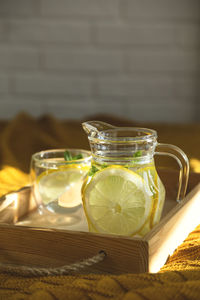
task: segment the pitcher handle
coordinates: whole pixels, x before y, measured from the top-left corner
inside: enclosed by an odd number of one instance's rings
[[[189,161],[185,153],[178,147],[174,145],[161,143],[158,143],[156,147],[156,151],[155,154],[158,155],[164,155],[169,156],[175,159],[177,162],[180,168],[179,177],[179,184],[177,196],[177,201],[180,202],[185,196],[187,188],[189,175]]]

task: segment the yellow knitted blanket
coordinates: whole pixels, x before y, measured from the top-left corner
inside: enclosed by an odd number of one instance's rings
[[[170,258],[167,263],[158,274],[147,274],[97,275],[92,274],[84,275],[80,275],[33,277],[26,278],[14,275],[0,273],[0,299],[43,299],[47,300],[64,299],[75,299],[94,299],[98,300],[109,299],[140,300],[155,299],[200,299],[200,226],[198,226],[178,248]],[[35,152],[46,149],[59,148],[89,148],[87,138],[82,131],[81,122],[69,121],[61,121],[56,119],[51,116],[46,116],[36,119],[28,115],[22,113],[15,118],[9,121],[0,121],[0,196],[9,192],[16,190],[29,182],[29,178],[28,174],[31,155]],[[110,117],[95,116],[91,119],[100,119],[116,125],[135,125],[157,129],[161,142],[166,142],[177,145],[186,152],[190,160],[190,165],[193,172],[200,173],[200,124],[177,125],[155,124],[140,124],[114,118]],[[196,174],[194,181],[189,183],[193,186],[200,181],[200,174]]]

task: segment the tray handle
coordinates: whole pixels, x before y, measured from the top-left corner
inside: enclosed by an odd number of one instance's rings
[[[58,267],[51,268],[33,267],[19,265],[13,264],[6,264],[0,263],[0,271],[5,273],[23,276],[25,277],[30,276],[47,276],[64,275],[71,274],[71,273],[79,271],[87,267],[89,267],[104,260],[105,256],[107,255],[105,251],[101,250],[98,254],[93,256],[94,257],[87,258],[81,261],[71,264]]]

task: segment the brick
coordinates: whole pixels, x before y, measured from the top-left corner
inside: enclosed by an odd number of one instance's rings
[[[14,20],[9,23],[10,28],[10,32],[9,37],[11,41],[37,42],[43,43],[47,42],[60,43],[88,43],[90,40],[90,29],[88,23],[72,23],[74,22],[69,23],[64,21],[55,20],[49,21],[32,20],[26,19],[28,20]]]
[[[44,107],[43,108],[43,113],[46,113],[56,115],[58,118],[63,119],[79,119],[79,120],[94,114],[94,105],[93,107],[92,102],[90,99],[86,99],[83,97],[73,97],[73,100],[72,98],[60,99],[55,104],[55,101],[51,100],[46,102]]]
[[[3,93],[7,93],[9,90],[9,78],[7,76],[0,74],[0,91],[1,95]]]
[[[102,113],[113,113],[113,111],[119,115],[126,118],[141,122],[144,121],[144,122],[148,121],[153,122],[159,121],[164,122],[183,122],[183,118],[190,122],[192,120],[194,113],[194,106],[192,102],[193,98],[178,98],[174,95],[170,96],[140,96],[120,96],[119,97],[113,96],[102,96],[101,101],[99,98],[98,104],[94,106]],[[186,114],[188,110],[188,115]]]
[[[189,47],[187,46],[194,47],[194,48],[199,46],[200,44],[200,28],[198,24],[184,24],[180,25],[176,25],[175,30],[175,44],[185,47]]]
[[[122,70],[123,66],[123,58],[122,53],[116,51],[92,50],[76,50],[72,51],[47,51],[44,55],[44,64],[45,68],[50,69],[72,70],[81,71],[95,71],[93,72],[100,71],[113,71]]]
[[[173,95],[174,91],[173,82],[171,79],[166,77],[162,78],[157,77],[153,78],[152,77],[133,78],[135,77],[129,78],[131,77],[124,78],[122,77],[98,79],[97,84],[97,95],[106,96],[127,97],[131,97],[135,96],[137,97],[166,96],[164,97]]]
[[[130,17],[132,19],[137,19],[142,18],[155,20],[156,19],[162,20],[166,19],[187,20],[200,20],[200,13],[199,15],[200,8],[200,0],[175,0],[177,1],[171,0],[150,0],[152,1],[146,0],[123,0],[123,4],[122,9],[124,18]]]
[[[102,44],[111,45],[109,44],[124,45],[166,45],[173,44],[174,40],[174,29],[172,25],[152,24],[139,25],[139,24],[134,25],[116,24],[106,25],[98,24],[96,27],[96,35],[95,40],[96,38],[97,43]]]
[[[37,4],[37,0],[19,0],[15,1],[11,0],[1,0],[0,7],[0,15],[6,16],[32,16],[36,11]]]
[[[195,113],[194,117],[193,122],[195,121],[199,123],[200,121],[200,109],[199,96],[196,100],[195,105]]]
[[[63,95],[83,95],[89,96],[92,88],[91,80],[86,78],[74,78],[70,76],[68,77],[59,76],[53,75],[55,76],[43,75],[30,75],[20,75],[16,76],[15,81],[15,89],[14,89],[17,94],[44,95],[51,95],[56,96]],[[55,101],[57,99],[55,96]]]
[[[6,39],[8,35],[7,26],[6,22],[2,21],[0,21],[0,41],[2,41]]]
[[[164,102],[160,97],[155,102],[151,99],[148,103],[143,103],[141,99],[133,101],[128,105],[126,107],[126,117],[133,120],[141,122],[166,122],[170,123],[172,122],[176,123],[185,122],[191,122],[194,118],[194,107],[191,103],[191,99],[187,99],[187,103],[181,103],[181,101],[176,102],[174,99],[174,105],[169,105],[167,98]]]
[[[33,116],[37,117],[38,116],[42,113],[41,109],[41,105],[40,103],[29,99],[25,99],[21,100],[14,98],[10,97],[6,99],[3,99],[0,104],[0,118],[3,119],[9,119],[14,117],[19,113],[23,111],[24,112],[28,113]]]
[[[106,98],[102,99],[96,99],[94,107],[94,114],[104,114],[113,115],[121,117],[125,116],[126,118],[125,109],[126,111],[126,106],[125,106],[123,101],[119,102],[115,102],[114,99],[109,98]]]
[[[22,47],[5,46],[1,45],[0,48],[0,66],[4,68],[8,68],[29,69],[34,69],[38,68],[39,64],[39,55],[38,51],[31,48]]]
[[[152,72],[157,71],[161,72],[178,71],[187,72],[185,71],[194,72],[199,71],[200,65],[198,58],[198,52],[193,50],[178,50],[174,49],[164,50],[156,50],[152,51],[152,50],[147,51],[147,49],[142,51],[135,51],[127,54],[127,65],[130,70],[135,72],[138,71],[148,71]]]
[[[115,16],[119,14],[119,0],[100,0],[102,1],[96,0],[79,0],[73,1],[75,0],[57,0],[55,6],[55,1],[53,0],[41,0],[41,14],[46,16],[50,15],[67,16],[93,16],[91,17],[98,16]]]
[[[182,98],[185,97],[190,98],[194,98],[200,95],[200,86],[199,84],[200,80],[198,77],[194,77],[182,78],[179,76],[180,77],[176,77],[173,81],[174,83],[175,95]]]

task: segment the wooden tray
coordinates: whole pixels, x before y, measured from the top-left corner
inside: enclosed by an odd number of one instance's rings
[[[174,188],[167,195],[162,220],[143,239],[99,234],[88,233],[83,213],[81,223],[73,228],[64,229],[47,227],[43,226],[38,222],[37,226],[31,226],[31,216],[37,216],[37,211],[30,192],[30,187],[26,187],[16,192],[8,194],[0,199],[0,218],[1,222],[0,227],[0,262],[32,266],[52,267],[56,267],[72,263],[94,256],[101,250],[105,251],[107,255],[103,261],[85,270],[85,272],[98,273],[108,273],[117,274],[129,272],[130,273],[157,272],[164,264],[168,257],[187,236],[200,222],[199,216],[200,198],[200,184],[197,184],[187,195],[183,201],[179,204],[175,201]],[[168,181],[168,191],[170,190]]]

